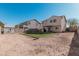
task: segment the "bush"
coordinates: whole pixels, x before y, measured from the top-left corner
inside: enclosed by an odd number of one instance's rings
[[[65,29],[67,30],[65,31],[69,32],[73,32],[77,31],[77,27],[70,27]]]
[[[70,29],[68,28],[66,28],[66,32],[70,32]]]
[[[40,30],[36,29],[30,29],[28,30],[24,33],[31,34],[40,34],[44,33]]]
[[[74,27],[70,27],[70,31],[73,32],[77,31],[77,27],[75,25]]]

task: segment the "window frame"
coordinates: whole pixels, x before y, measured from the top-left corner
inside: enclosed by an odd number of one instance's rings
[[[53,19],[54,24],[55,23],[57,19]]]

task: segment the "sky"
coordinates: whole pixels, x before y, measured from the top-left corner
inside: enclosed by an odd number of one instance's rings
[[[79,19],[79,4],[76,3],[76,4],[69,3],[71,4],[65,3],[66,4],[62,3],[64,4],[60,3],[0,3],[0,21],[1,21],[7,26],[13,26],[25,21],[33,19],[36,19],[41,22],[42,21],[52,16],[60,16],[64,15],[68,21],[68,19],[69,19],[76,18],[74,19]]]

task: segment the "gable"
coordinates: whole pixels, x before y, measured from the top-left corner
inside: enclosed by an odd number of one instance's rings
[[[43,21],[42,22],[42,23],[47,22],[51,20],[53,21],[55,19],[60,20],[64,18],[65,20],[66,22],[66,20],[65,16],[52,16],[47,19]]]

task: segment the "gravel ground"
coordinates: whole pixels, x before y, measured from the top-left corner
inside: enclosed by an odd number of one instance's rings
[[[62,55],[67,56],[69,52],[70,46],[74,33],[56,33],[54,36],[54,34],[48,37],[42,38],[36,39],[38,40],[32,40],[35,39],[27,36],[26,36],[18,34],[6,34],[0,35],[0,55],[3,55],[8,56],[6,55],[11,56],[25,56],[29,55],[30,57],[30,55],[35,56],[40,56],[38,55],[42,56],[46,55],[44,56],[52,56],[50,55],[55,56],[64,56]]]

